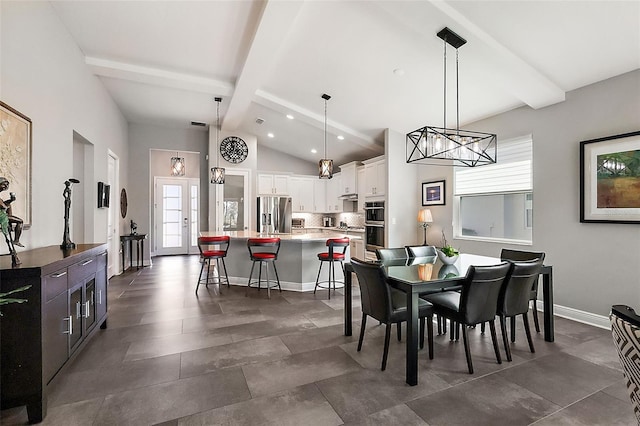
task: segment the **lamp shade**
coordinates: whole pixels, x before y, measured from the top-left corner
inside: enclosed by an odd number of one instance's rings
[[[418,222],[425,223],[432,223],[433,221],[432,215],[430,209],[421,209],[418,214]]]

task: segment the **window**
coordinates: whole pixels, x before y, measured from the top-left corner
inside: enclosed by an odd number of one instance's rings
[[[503,141],[498,146],[498,160],[496,164],[472,168],[456,168],[454,172],[454,191],[456,215],[455,232],[457,238],[491,241],[506,241],[514,243],[528,244],[532,243],[533,217],[532,148],[532,139],[530,135],[525,137]]]

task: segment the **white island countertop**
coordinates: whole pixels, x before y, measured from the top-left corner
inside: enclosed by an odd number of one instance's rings
[[[253,231],[204,231],[200,232],[200,236],[228,236],[232,238],[238,238],[242,239],[251,238],[266,238],[279,237],[281,241],[306,242],[316,242],[321,241],[323,242],[330,238],[337,238],[362,239],[362,235],[349,234],[340,230],[336,230],[333,232],[325,232],[294,234],[285,234],[279,233],[275,234],[261,233]]]

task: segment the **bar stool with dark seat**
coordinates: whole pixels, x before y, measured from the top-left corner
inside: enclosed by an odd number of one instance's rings
[[[207,288],[210,283],[220,285],[226,283],[229,288],[229,281],[224,258],[226,257],[230,242],[230,236],[203,236],[198,238],[198,247],[201,255],[202,265],[196,289],[196,294],[201,283],[204,282]],[[214,276],[211,272],[211,259],[216,261],[217,276]],[[206,277],[202,277],[204,270],[206,264],[207,270]],[[221,262],[224,269],[224,277],[222,277],[222,270],[220,267]]]
[[[253,262],[247,286],[246,295],[248,295],[248,290],[252,283],[251,279],[253,275],[255,264],[257,261],[259,264],[259,268],[257,284],[259,291],[261,287],[261,281],[262,265],[266,265],[266,270],[267,282],[266,286],[269,300],[270,298],[270,288],[277,286],[281,293],[280,283],[275,263],[279,251],[281,239],[279,238],[249,238],[247,242],[250,258]],[[269,280],[269,263],[273,266],[277,284],[272,287]],[[254,285],[257,281],[253,281]]]
[[[331,296],[331,287],[333,283],[333,290],[335,291],[336,287],[335,270],[335,262],[339,262],[344,275],[343,261],[345,260],[346,250],[349,245],[349,238],[346,237],[342,238],[337,238],[327,239],[326,244],[329,251],[317,254],[320,261],[320,265],[314,289],[314,295],[318,287],[328,289],[329,300]],[[322,268],[324,262],[329,262],[329,273],[327,281],[319,281]],[[321,284],[323,283],[327,283],[326,287]],[[340,283],[344,284],[344,280]]]

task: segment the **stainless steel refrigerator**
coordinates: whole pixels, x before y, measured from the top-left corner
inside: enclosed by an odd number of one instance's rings
[[[291,233],[292,215],[292,204],[291,197],[262,196],[257,198],[257,231],[261,233]]]

